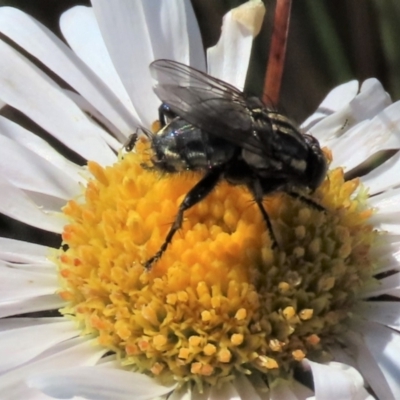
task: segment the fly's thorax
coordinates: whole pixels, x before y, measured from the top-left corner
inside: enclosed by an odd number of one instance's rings
[[[247,96],[246,99],[246,104],[249,109],[250,110],[254,111],[256,110],[258,111],[265,110],[265,106],[259,97],[253,96]]]
[[[176,132],[184,128],[184,124],[175,127],[168,124],[151,137],[152,148],[154,155],[152,161],[155,168],[167,172],[180,172],[189,169],[184,159],[181,158],[180,154],[179,143],[176,139]]]
[[[190,170],[206,170],[216,166],[222,165],[231,159],[235,151],[235,147],[224,140],[213,136],[190,124],[181,118],[175,118],[152,137],[152,147],[154,152],[153,163],[156,168],[168,172],[180,172]]]
[[[266,157],[264,156],[245,149],[243,149],[241,155],[244,161],[252,168],[256,171],[269,170],[272,168],[274,171],[278,171],[282,170],[283,165],[281,160],[270,157]]]

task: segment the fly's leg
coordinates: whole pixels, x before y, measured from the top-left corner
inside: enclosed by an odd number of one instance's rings
[[[182,225],[184,212],[189,209],[202,200],[213,190],[221,178],[222,172],[222,168],[214,168],[199,181],[186,195],[179,207],[178,212],[172,225],[165,239],[158,252],[152,257],[145,262],[144,266],[148,271],[154,262],[161,258],[162,255],[166,250],[176,232],[180,229]]]
[[[326,211],[325,208],[311,199],[303,196],[295,192],[290,192],[286,192],[286,193],[293,198],[298,199],[304,203],[315,209],[319,211]]]
[[[162,103],[158,108],[159,120],[161,127],[162,127],[166,126],[168,122],[175,118],[176,118],[176,114],[171,111],[170,107],[166,103]]]
[[[135,148],[136,143],[138,139],[138,129],[136,132],[130,135],[124,145],[125,151],[130,152]]]
[[[265,188],[262,188],[259,181],[256,180],[247,186],[253,195],[255,201],[262,215],[270,235],[271,240],[273,249],[277,247],[278,245],[273,229],[271,221],[268,214],[265,209],[262,203],[264,196],[269,193],[265,193]],[[275,188],[271,187],[270,192],[275,191]]]
[[[262,203],[262,199],[257,198],[255,197],[254,199],[256,203],[257,204],[266,224],[271,239],[272,245],[271,247],[274,249],[278,246],[276,238],[273,229],[270,219]]]

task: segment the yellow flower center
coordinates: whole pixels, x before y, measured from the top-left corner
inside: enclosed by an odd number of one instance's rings
[[[176,215],[178,207],[184,196],[199,180],[202,175],[190,172],[164,175],[141,166],[149,161],[148,144],[142,140],[137,146],[137,153],[128,153],[112,167],[103,168],[93,162],[88,165],[93,178],[88,182],[83,199],[71,200],[63,210],[70,220],[63,233],[64,244],[57,257],[62,285],[61,295],[70,305],[61,311],[79,322],[84,333],[97,334],[99,343],[117,353],[122,364],[165,380],[191,381],[214,384],[230,379],[238,372],[264,374],[269,378],[288,376],[296,363],[305,357],[323,361],[328,355],[325,349],[345,327],[345,323],[359,288],[371,279],[372,261],[369,252],[376,234],[367,222],[372,212],[365,205],[366,193],[359,189],[358,181],[345,182],[341,168],[331,171],[325,181],[313,196],[313,200],[324,207],[327,211],[320,211],[283,193],[266,197],[264,203],[273,225],[280,248],[272,250],[270,238],[261,214],[246,189],[223,182],[204,200],[186,212],[183,227],[175,236],[162,258],[148,272],[142,265],[158,251]]]

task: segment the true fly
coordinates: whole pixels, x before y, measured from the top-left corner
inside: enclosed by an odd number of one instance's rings
[[[184,212],[205,198],[216,186],[223,179],[234,185],[243,185],[248,188],[263,217],[270,234],[273,245],[278,244],[268,215],[263,205],[263,197],[277,191],[283,191],[323,211],[323,208],[309,199],[299,194],[296,190],[313,192],[322,182],[326,176],[327,162],[318,142],[313,136],[302,132],[285,116],[265,106],[259,98],[248,96],[233,86],[200,71],[175,61],[161,59],[153,62],[150,66],[151,73],[156,82],[154,90],[162,103],[159,111],[162,128],[155,134],[148,133],[154,153],[152,161],[155,168],[169,173],[198,170],[204,172],[204,176],[186,195],[179,207],[175,220],[158,252],[145,263],[145,268],[150,268],[152,264],[160,258],[171,242],[174,235],[182,226]]]

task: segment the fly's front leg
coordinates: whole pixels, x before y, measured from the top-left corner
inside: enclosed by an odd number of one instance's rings
[[[176,114],[172,112],[168,104],[164,103],[162,103],[159,107],[158,109],[159,119],[161,127],[162,127],[166,126],[168,122],[169,122],[173,119],[176,118]]]
[[[148,271],[154,262],[161,258],[162,255],[166,250],[176,232],[180,229],[182,225],[184,212],[189,209],[202,200],[213,190],[221,178],[222,172],[222,168],[215,168],[205,175],[186,195],[179,207],[175,220],[170,229],[164,241],[159,250],[155,255],[145,262],[144,266]]]
[[[127,152],[131,152],[135,147],[136,143],[138,139],[138,129],[136,132],[130,135],[124,145],[125,151]]]

